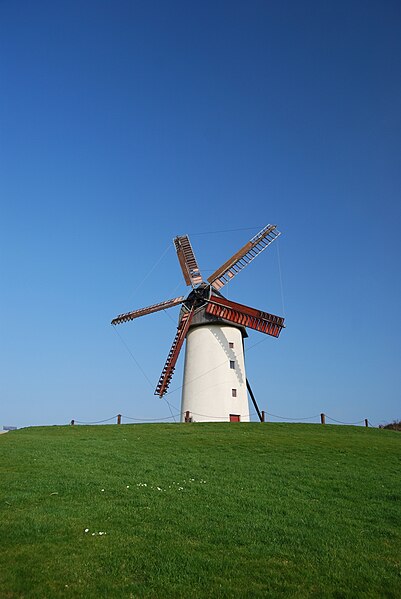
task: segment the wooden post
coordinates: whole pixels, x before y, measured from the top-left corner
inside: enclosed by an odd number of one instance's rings
[[[261,422],[265,422],[265,411],[262,410],[261,412],[262,416],[262,418]]]
[[[73,425],[75,424],[75,420],[73,419],[72,419],[70,424]]]
[[[365,419],[365,427],[368,427],[369,426],[368,419]]]
[[[324,413],[321,413],[321,424],[325,424],[326,417]]]
[[[121,414],[118,414],[117,417],[117,424],[121,424]]]

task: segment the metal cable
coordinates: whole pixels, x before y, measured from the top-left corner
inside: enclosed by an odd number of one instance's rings
[[[357,422],[351,422],[353,423],[339,421],[330,417],[326,414],[326,418],[332,421],[340,424],[349,425],[354,425],[359,424],[365,421],[364,420],[364,419]]]
[[[281,297],[283,313],[283,317],[285,317],[285,311],[284,296],[283,287],[282,276],[281,263],[279,249],[279,239],[277,239],[277,245],[276,243],[277,253],[278,263],[279,277],[280,283]]]
[[[175,416],[173,414],[170,404],[167,402],[170,412],[171,416],[174,420],[175,423],[176,421]]]
[[[241,228],[229,230],[211,231],[196,233],[190,233],[191,236],[199,236],[204,235],[215,234],[233,232],[243,231],[261,229],[261,226],[257,226],[253,227]]]
[[[136,364],[139,369],[146,379],[152,388],[153,390],[153,384],[150,380],[141,366],[134,356],[132,352],[125,341],[118,332],[117,328],[113,326],[113,329],[119,338],[126,348],[128,352]]]
[[[122,418],[123,418],[134,421],[143,422],[158,422],[166,420],[168,420],[175,417],[176,416],[180,415],[179,413],[174,416],[172,415],[164,418],[150,419],[143,419],[133,418],[123,415],[122,414]]]
[[[264,343],[269,339],[268,335],[264,335],[261,340],[246,348],[244,344],[244,355],[252,349],[262,343]]]
[[[173,319],[169,312],[167,311],[169,310],[163,309],[162,311],[176,326],[176,319]]]
[[[152,273],[163,259],[172,246],[172,243],[169,243],[169,244],[162,254],[148,272],[145,276],[130,295],[130,299],[131,299],[137,294],[138,290],[142,287],[143,283],[147,280]]]
[[[178,408],[172,404],[167,400],[165,396],[163,396],[163,400],[167,403],[171,410],[172,407],[173,409],[178,411],[179,408]]]
[[[264,413],[270,416],[284,420],[289,420],[296,421],[303,420],[307,420],[316,418],[320,416],[320,414],[315,415],[313,416],[301,418],[292,418],[284,417],[272,414],[266,411]]]
[[[113,420],[117,418],[117,415],[116,415],[112,417],[104,420],[93,422],[88,422],[78,421],[74,419],[74,423],[85,425],[98,424],[99,424]]]

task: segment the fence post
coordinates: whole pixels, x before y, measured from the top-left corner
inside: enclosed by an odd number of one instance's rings
[[[75,420],[73,419],[72,419],[70,424],[73,425],[75,424]]]
[[[262,410],[261,412],[262,418],[261,422],[265,422],[265,411]]]
[[[118,414],[117,417],[117,424],[121,424],[121,414]]]
[[[326,421],[326,417],[324,413],[321,413],[320,418],[321,416],[321,424],[325,425],[323,424],[327,423],[324,421]]]
[[[368,427],[369,426],[368,419],[365,419],[365,427]]]
[[[190,412],[188,409],[185,413],[185,415],[184,422],[187,423],[191,422]]]

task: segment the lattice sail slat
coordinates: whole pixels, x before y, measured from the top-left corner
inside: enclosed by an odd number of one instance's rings
[[[180,296],[148,307],[136,310],[126,313],[119,315],[111,321],[111,325],[116,325],[125,322],[129,321],[147,314],[155,312],[169,308],[180,304],[184,301],[185,297],[184,296]]]
[[[189,311],[184,313],[180,321],[175,338],[169,353],[154,394],[162,398],[167,391],[172,377],[174,373],[176,363],[182,346],[192,320],[194,310],[193,308]]]
[[[267,225],[235,254],[208,278],[208,282],[217,290],[221,289],[229,281],[249,264],[275,240],[280,234],[275,225]]]
[[[202,282],[202,277],[191,245],[188,235],[183,236],[179,236],[174,239],[174,243],[179,261],[184,277],[186,284],[194,287]]]

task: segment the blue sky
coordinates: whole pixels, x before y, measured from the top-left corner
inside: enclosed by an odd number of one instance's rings
[[[401,26],[399,2],[261,2],[97,1],[1,2],[0,7],[0,180],[0,270],[2,284],[0,322],[0,425],[20,426],[100,421],[119,413],[137,419],[170,418],[170,407],[152,394],[175,333],[178,309],[153,314],[113,330],[109,321],[117,314],[187,292],[171,242],[175,235],[189,233],[202,271],[207,276],[267,223],[276,223],[284,235],[228,286],[226,297],[286,317],[287,328],[277,340],[252,331],[246,343],[247,374],[262,410],[294,419],[325,413],[340,421],[353,422],[366,418],[376,424],[400,417],[401,374],[400,353]],[[167,395],[173,414],[179,413],[182,357]]]

